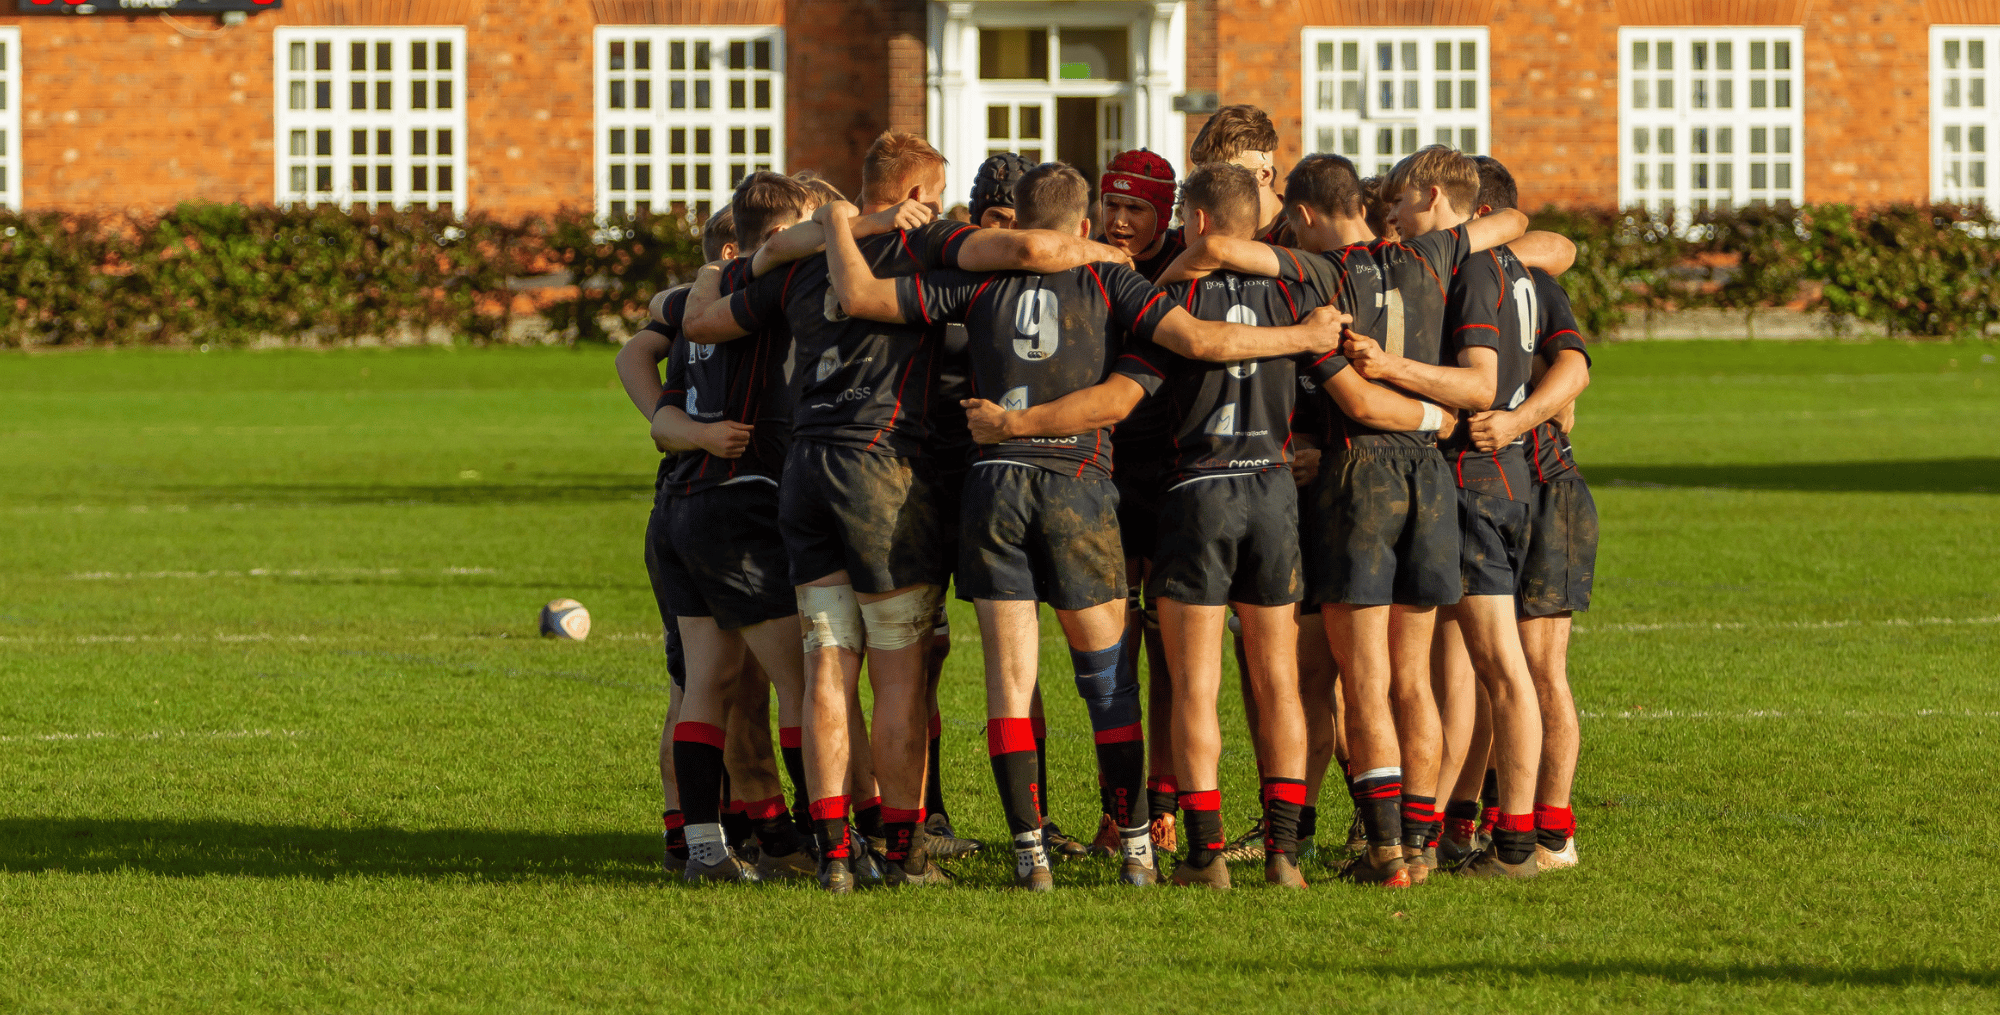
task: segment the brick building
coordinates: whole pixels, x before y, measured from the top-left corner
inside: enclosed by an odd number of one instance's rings
[[[1147,145],[1181,162],[1202,117],[1175,109],[1208,93],[1268,108],[1284,132],[1281,168],[1306,150],[1343,151],[1370,170],[1438,139],[1506,160],[1529,203],[1702,205],[1763,200],[1843,201],[1984,200],[1988,136],[2000,95],[1987,95],[1988,60],[2000,63],[2000,0],[802,0],[288,0],[239,20],[198,10],[219,0],[102,0],[86,15],[73,0],[9,0],[0,22],[0,203],[17,208],[154,208],[182,200],[419,204],[517,214],[567,203],[613,212],[724,201],[736,176],[755,167],[817,168],[851,191],[866,142],[884,127],[924,132],[952,159],[956,193],[988,150],[1009,148],[1094,169],[1111,150]]]

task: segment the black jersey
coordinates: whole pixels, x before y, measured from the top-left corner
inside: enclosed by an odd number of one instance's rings
[[[1151,257],[1133,260],[1133,268],[1149,281],[1157,283],[1160,277],[1187,247],[1183,229],[1179,227],[1163,231],[1160,250]]]
[[[1302,373],[1319,372],[1321,381],[1333,373],[1311,365],[1322,357],[1306,355],[1217,363],[1189,360],[1150,342],[1126,352],[1120,371],[1143,376],[1123,366],[1131,360],[1148,367],[1148,384],[1158,386],[1153,396],[1172,408],[1170,467],[1167,477],[1168,487],[1217,476],[1250,474],[1288,466],[1292,416],[1297,393],[1296,380]],[[1266,326],[1292,326],[1323,302],[1309,287],[1270,278],[1217,272],[1201,279],[1173,284],[1167,291],[1172,301],[1200,319]]]
[[[1538,301],[1538,317],[1536,354],[1552,367],[1563,350],[1572,349],[1585,355],[1587,365],[1590,361],[1588,351],[1576,323],[1567,293],[1555,278],[1539,268],[1529,268]],[[1529,452],[1536,480],[1544,483],[1579,478],[1579,474],[1567,435],[1554,420],[1548,420],[1531,430],[1526,438],[1530,445]]]
[[[669,390],[696,423],[713,423],[726,420],[753,425],[752,440],[741,457],[718,458],[701,449],[683,454],[668,476],[668,493],[683,496],[736,480],[755,476],[775,483],[781,473],[790,438],[790,401],[785,366],[790,344],[789,333],[782,321],[743,337],[718,344],[693,343],[682,337],[676,340],[669,358]],[[724,269],[724,293],[739,290],[750,282],[750,258],[739,258]],[[662,315],[677,322],[685,308],[687,291],[683,289],[669,297]]]
[[[1372,338],[1387,348],[1392,326],[1398,335],[1404,324],[1401,300],[1393,298],[1381,263],[1376,258],[1372,246],[1353,245],[1319,254],[1276,246],[1282,280],[1302,280],[1326,301],[1354,318],[1349,327],[1356,334]],[[1348,417],[1321,385],[1350,365],[1337,348],[1318,359],[1313,365],[1317,378],[1305,377],[1318,393],[1303,396],[1313,404],[1307,414],[1318,428],[1307,431],[1323,449],[1387,445],[1420,447],[1434,444],[1433,431],[1384,431],[1365,426]]]
[[[938,359],[938,375],[932,407],[930,439],[924,455],[941,474],[950,474],[965,467],[973,457],[977,445],[971,438],[965,410],[960,403],[971,396],[967,330],[963,324],[951,323],[943,327]]]
[[[1493,349],[1497,355],[1495,392],[1488,410],[1511,410],[1526,399],[1532,375],[1539,320],[1535,283],[1523,265],[1503,246],[1466,258],[1451,284],[1446,317],[1445,365],[1456,366],[1462,351],[1473,346]],[[1474,449],[1469,427],[1461,426],[1441,447],[1452,467],[1460,488],[1516,501],[1530,500],[1527,441],[1521,438],[1491,453]]]
[[[770,272],[732,296],[730,306],[738,326],[752,333],[781,320],[789,323],[793,341],[793,435],[899,457],[920,457],[927,443],[941,334],[927,325],[892,325],[848,317],[840,308],[823,253]],[[977,227],[943,220],[917,229],[876,235],[859,240],[860,251],[878,277],[910,276],[956,264],[956,251]]]
[[[1470,252],[1466,228],[1462,225],[1399,241],[1378,241],[1369,248],[1383,273],[1385,311],[1381,334],[1372,336],[1388,352],[1431,365],[1445,365],[1443,340],[1447,298],[1451,279]]]
[[[932,324],[955,320],[967,325],[972,395],[1014,410],[1047,403],[1106,380],[1117,352],[1133,342],[1147,341],[1174,305],[1140,275],[1123,265],[1098,263],[1047,275],[1013,272],[984,275],[950,271],[897,280],[897,296],[904,319]],[[1108,431],[1100,430],[1078,436],[1022,439],[977,448],[977,462],[1012,461],[1067,475],[1109,477],[1111,462]]]

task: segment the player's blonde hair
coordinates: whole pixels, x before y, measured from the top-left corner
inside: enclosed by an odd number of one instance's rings
[[[864,157],[862,172],[862,190],[864,201],[870,204],[886,204],[900,200],[927,174],[941,169],[946,163],[945,158],[923,138],[909,133],[886,131],[874,140]]]
[[[1478,166],[1470,157],[1446,145],[1430,145],[1399,161],[1384,179],[1384,196],[1393,199],[1407,189],[1427,190],[1436,186],[1452,204],[1454,210],[1468,214],[1475,210],[1481,182]]]

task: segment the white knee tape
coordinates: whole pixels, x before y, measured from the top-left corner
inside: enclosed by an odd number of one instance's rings
[[[935,617],[941,589],[934,585],[923,585],[888,599],[860,605],[859,610],[865,624],[867,647],[886,650],[900,649],[917,643],[930,634]]]
[[[851,585],[805,586],[797,590],[797,600],[801,616],[805,651],[809,653],[828,647],[859,653],[863,650],[863,627],[862,614]]]

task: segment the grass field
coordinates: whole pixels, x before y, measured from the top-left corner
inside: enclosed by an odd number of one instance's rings
[[[0,358],[0,941],[0,1011],[982,1010],[1047,1011],[1992,1011],[2000,1008],[2000,814],[1992,779],[2000,770],[2000,345],[1662,343],[1602,347],[1575,440],[1604,517],[1596,609],[1579,621],[1572,662],[1585,739],[1577,796],[1584,867],[1531,884],[1443,882],[1399,894],[1340,885],[1316,867],[1305,895],[1249,888],[1224,896],[1114,888],[1108,860],[1060,867],[1053,897],[995,890],[1011,873],[1000,855],[959,864],[959,888],[830,898],[800,885],[691,890],[660,875],[655,741],[668,697],[640,546],[655,456],[601,349],[220,354],[124,351]],[[962,831],[997,842],[1004,832],[983,750],[975,625],[964,609],[945,686],[947,795]],[[1050,693],[1054,816],[1075,832],[1095,827],[1088,726],[1060,668]],[[1238,713],[1226,716],[1225,812],[1233,829],[1254,806],[1254,775]],[[534,638],[538,604],[564,594],[583,600],[597,623],[586,644]],[[1339,835],[1347,808],[1328,796],[1324,840]]]

